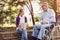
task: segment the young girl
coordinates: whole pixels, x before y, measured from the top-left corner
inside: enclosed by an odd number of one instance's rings
[[[16,25],[17,29],[16,27],[17,32],[22,34],[22,38],[20,39],[24,40],[28,40],[27,35],[27,29],[26,31],[27,23],[27,19],[24,15],[24,12],[22,8],[21,10],[20,8],[19,13],[16,19]]]

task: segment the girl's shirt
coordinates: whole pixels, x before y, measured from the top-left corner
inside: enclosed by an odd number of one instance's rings
[[[27,22],[25,22],[25,16],[21,16],[23,17],[19,16],[20,20],[19,24],[21,24],[17,27],[19,28],[17,29],[22,28],[26,29],[27,25]],[[23,27],[20,27],[20,25],[23,25]]]
[[[25,23],[25,16],[21,17],[22,16],[19,16],[20,20],[20,23]]]

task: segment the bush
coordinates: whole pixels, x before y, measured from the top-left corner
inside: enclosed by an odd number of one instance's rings
[[[37,17],[34,17],[35,22],[39,22],[40,21],[40,17],[39,16],[35,16]]]

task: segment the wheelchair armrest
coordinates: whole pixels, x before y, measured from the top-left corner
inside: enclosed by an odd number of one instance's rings
[[[51,24],[56,26],[57,22],[51,22]]]

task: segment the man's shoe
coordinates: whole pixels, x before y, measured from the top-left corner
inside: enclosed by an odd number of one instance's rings
[[[37,39],[40,40],[42,39]]]
[[[37,38],[36,37],[32,37],[32,40],[37,40]]]

